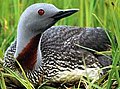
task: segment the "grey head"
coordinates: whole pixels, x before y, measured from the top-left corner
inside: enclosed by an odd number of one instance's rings
[[[24,27],[24,29],[26,28],[30,30],[28,31],[32,30],[30,31],[35,32],[43,31],[55,24],[56,22],[62,18],[66,17],[78,11],[78,9],[77,9],[61,10],[55,7],[54,5],[45,3],[36,3],[38,4],[34,4],[30,6],[25,10],[21,16],[19,24]]]

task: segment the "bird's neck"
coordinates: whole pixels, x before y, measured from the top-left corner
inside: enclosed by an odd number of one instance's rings
[[[32,70],[37,67],[38,67],[38,63],[40,66],[41,62],[41,55],[40,46],[39,48],[41,33],[37,34],[34,33],[34,34],[31,32],[29,32],[29,29],[23,29],[25,30],[21,29],[18,29],[17,36],[17,40],[16,51],[14,56],[25,70]],[[20,34],[21,33],[23,34]]]

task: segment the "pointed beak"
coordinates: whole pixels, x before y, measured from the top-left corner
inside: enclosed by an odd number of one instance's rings
[[[63,18],[71,15],[79,11],[79,9],[68,9],[70,10],[60,11],[58,13],[51,17],[52,18],[56,19],[54,20],[59,20]]]

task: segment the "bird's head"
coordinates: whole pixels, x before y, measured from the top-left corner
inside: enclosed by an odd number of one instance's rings
[[[43,31],[42,32],[53,25],[59,20],[65,17],[69,16],[78,11],[78,9],[76,9],[62,10],[57,8],[53,5],[52,4],[40,3],[36,3],[38,4],[34,4],[30,6],[25,10],[21,16],[20,21],[20,27],[22,22],[22,26],[25,28],[29,29],[29,31],[31,30],[32,32],[36,32],[38,33],[39,31]]]

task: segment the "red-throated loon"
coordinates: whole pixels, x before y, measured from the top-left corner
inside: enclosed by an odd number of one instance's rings
[[[20,63],[24,70],[27,76],[31,83],[35,84],[39,84],[41,76],[44,77],[42,81],[47,80],[48,80],[53,83],[70,83],[74,82],[79,81],[81,75],[82,76],[87,76],[87,75],[91,78],[97,78],[101,75],[104,74],[104,71],[99,69],[103,67],[111,64],[111,61],[107,58],[101,55],[98,55],[91,51],[80,47],[78,45],[82,46],[99,51],[103,51],[108,50],[110,46],[110,42],[105,32],[102,28],[83,28],[68,26],[53,26],[57,21],[63,18],[71,15],[78,11],[78,9],[73,9],[63,10],[56,8],[54,5],[50,4],[42,3],[38,3],[30,6],[23,12],[20,18],[19,23],[17,29],[17,38],[8,48],[5,54],[4,61],[4,66],[13,69],[17,69],[16,64],[14,57]]]

